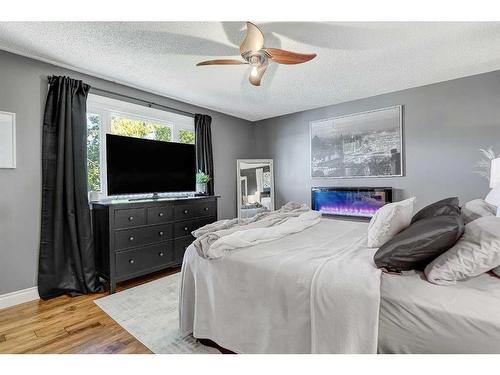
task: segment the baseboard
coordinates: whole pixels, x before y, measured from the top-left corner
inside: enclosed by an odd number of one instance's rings
[[[1,309],[17,305],[23,303],[39,299],[39,296],[37,286],[17,291],[1,295],[0,296],[0,309]]]

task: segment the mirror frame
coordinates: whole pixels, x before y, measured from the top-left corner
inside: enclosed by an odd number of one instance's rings
[[[241,204],[242,206],[241,197],[241,182],[240,180],[241,176],[240,172],[242,163],[251,164],[261,164],[268,163],[270,167],[271,181],[271,191],[270,195],[271,201],[271,206],[272,210],[275,210],[275,191],[274,176],[273,159],[237,159],[237,174],[236,178],[237,182],[237,217],[241,219]]]

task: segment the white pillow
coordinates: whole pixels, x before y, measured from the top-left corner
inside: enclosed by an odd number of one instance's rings
[[[391,239],[397,234],[408,227],[410,225],[413,214],[413,208],[415,200],[415,196],[403,201],[386,204],[377,211],[370,221],[368,229],[367,242],[368,247],[379,247]]]
[[[453,247],[443,254],[438,257],[425,268],[425,274],[429,282],[440,285],[448,285],[455,284],[456,281],[463,280],[482,274],[500,266],[500,218],[492,216],[487,216],[475,220],[465,226],[465,231],[462,237]]]
[[[466,224],[475,220],[481,217],[490,216],[496,216],[496,212],[497,208],[494,206],[486,202],[482,199],[476,199],[466,203],[462,208],[462,215],[464,219]]]

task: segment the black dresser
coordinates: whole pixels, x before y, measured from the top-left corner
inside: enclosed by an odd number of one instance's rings
[[[99,275],[109,281],[110,293],[115,293],[116,283],[140,276],[166,268],[181,265],[186,248],[193,242],[192,231],[217,220],[217,196],[187,198],[146,200],[137,201],[113,200],[91,202],[93,213],[93,228],[96,256],[96,265]]]

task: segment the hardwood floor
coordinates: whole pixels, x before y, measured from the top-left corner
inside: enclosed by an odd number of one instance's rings
[[[34,301],[0,310],[0,353],[151,353],[151,351],[126,331],[98,307],[93,301],[107,295],[107,292],[90,295],[75,297],[62,296],[46,301]],[[133,287],[181,271],[177,268],[159,272],[142,278],[118,284],[117,291]]]

